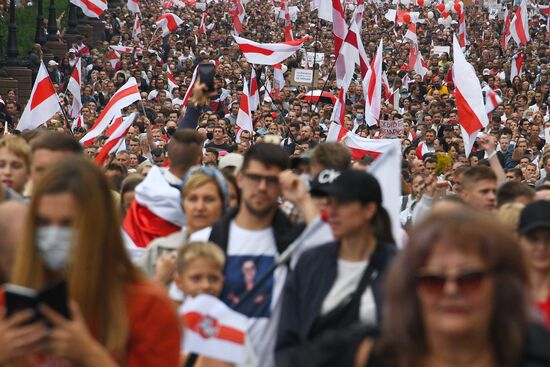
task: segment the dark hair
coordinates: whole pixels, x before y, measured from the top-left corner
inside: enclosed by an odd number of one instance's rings
[[[497,192],[497,208],[504,204],[513,202],[519,197],[525,196],[532,200],[535,196],[535,190],[523,183],[519,182],[512,181],[508,181],[501,186]]]
[[[485,180],[489,180],[496,181],[496,175],[493,170],[489,167],[485,166],[477,166],[475,167],[471,167],[465,170],[463,174],[462,182],[462,186],[465,188],[470,185],[475,184],[480,181]]]
[[[83,150],[81,144],[75,139],[71,136],[64,133],[59,132],[55,131],[47,131],[49,132],[40,133],[31,143],[31,147],[33,155],[36,151],[41,149],[53,151],[70,152],[77,154],[82,154]]]
[[[245,172],[252,160],[258,161],[266,166],[275,166],[283,170],[287,169],[289,166],[289,161],[287,153],[278,145],[267,143],[258,143],[254,145],[245,153],[241,171]]]
[[[496,365],[504,367],[516,366],[521,355],[528,321],[528,303],[526,290],[527,274],[520,248],[512,232],[497,220],[485,214],[465,208],[453,211],[436,211],[428,216],[412,230],[409,243],[394,261],[386,277],[385,288],[386,311],[383,316],[382,348],[388,356],[398,354],[397,361],[399,365],[407,367],[414,366],[430,352],[417,293],[416,276],[431,254],[436,245],[465,252],[476,251],[486,264],[494,282],[493,303],[494,307],[489,327],[488,339],[492,344],[492,349],[496,359]]]
[[[184,170],[188,169],[197,163],[202,154],[203,139],[197,131],[190,129],[182,129],[176,131],[171,137],[170,141],[167,146],[167,151],[171,166]]]

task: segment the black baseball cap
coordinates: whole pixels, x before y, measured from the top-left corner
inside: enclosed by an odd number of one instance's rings
[[[310,194],[313,196],[322,197],[327,195],[324,191],[325,188],[332,184],[337,177],[341,174],[341,170],[331,169],[324,169],[312,179],[310,183]]]
[[[546,228],[550,229],[550,201],[540,200],[531,203],[526,206],[521,213],[518,232],[521,234],[526,234],[536,229],[541,228]]]
[[[382,195],[380,186],[376,178],[372,175],[362,170],[354,170],[350,169],[341,172],[341,173],[332,183],[321,188],[321,191],[325,193],[325,195],[337,198],[338,199],[348,201],[359,201],[363,203],[375,202],[377,205],[381,205],[382,201]]]

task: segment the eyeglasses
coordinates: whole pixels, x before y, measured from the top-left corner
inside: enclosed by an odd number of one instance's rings
[[[426,272],[421,272],[417,277],[417,285],[420,290],[432,296],[441,297],[444,291],[447,282],[454,282],[456,285],[460,293],[467,296],[474,294],[479,290],[483,281],[487,277],[488,272],[481,270],[473,270],[469,271],[466,271],[455,276],[451,277],[441,274]]]
[[[249,173],[245,173],[244,176],[249,180],[255,184],[259,184],[264,180],[265,180],[267,185],[273,187],[279,184],[279,177],[277,176],[265,176],[257,174]]]

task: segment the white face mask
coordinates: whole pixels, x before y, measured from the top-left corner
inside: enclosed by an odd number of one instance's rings
[[[57,271],[63,270],[68,261],[69,253],[73,235],[73,230],[69,227],[47,226],[36,229],[36,244],[43,260],[46,265],[50,270]]]

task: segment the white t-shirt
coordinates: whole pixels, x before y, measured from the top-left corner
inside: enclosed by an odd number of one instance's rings
[[[254,285],[256,281],[272,267],[278,255],[272,226],[262,230],[253,231],[241,228],[233,220],[230,225],[227,252],[224,289],[221,299],[232,308],[237,304],[244,293]],[[249,317],[248,334],[255,353],[258,358],[260,366],[274,366],[273,352],[275,345],[276,333],[282,301],[281,296],[288,269],[282,265],[276,269],[274,273],[260,289],[241,307],[236,310]],[[190,241],[207,241],[210,235],[212,228],[206,228],[191,235]]]
[[[322,305],[321,314],[324,315],[335,308],[349,295],[355,292],[369,261],[354,262],[338,259],[337,272],[337,277],[331,289],[324,300]],[[364,323],[371,325],[376,325],[377,316],[376,309],[376,305],[370,284],[361,297],[361,302],[359,314],[360,320]],[[373,280],[376,276],[375,272],[372,273]]]

